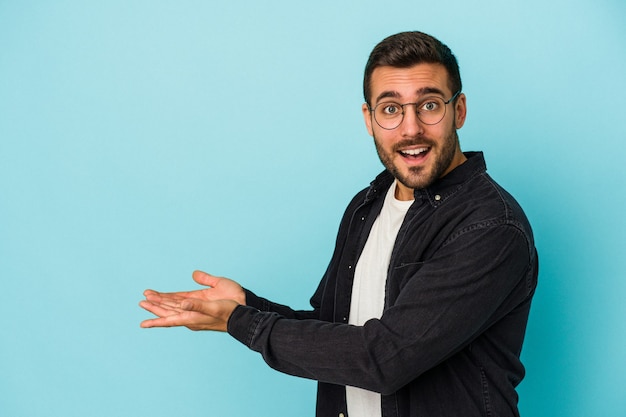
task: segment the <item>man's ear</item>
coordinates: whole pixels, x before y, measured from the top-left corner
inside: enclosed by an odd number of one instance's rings
[[[460,129],[464,124],[466,119],[467,111],[466,96],[462,92],[457,98],[455,102],[455,128]]]
[[[362,111],[366,127],[370,136],[373,136],[372,123],[372,116],[367,103],[362,104]]]

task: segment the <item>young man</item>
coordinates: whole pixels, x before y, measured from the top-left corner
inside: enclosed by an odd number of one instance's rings
[[[147,289],[141,306],[159,317],[142,322],[143,327],[185,326],[192,329],[225,331],[262,355],[268,364],[279,371],[319,381],[317,416],[442,416],[518,416],[516,387],[525,374],[519,359],[532,297],[537,283],[537,256],[529,223],[517,202],[488,176],[481,152],[461,153],[457,133],[466,119],[466,106],[457,61],[447,46],[422,32],[406,32],[384,39],[372,52],[365,68],[363,116],[385,170],[367,188],[357,194],[349,205],[340,225],[334,254],[318,288],[311,299],[312,311],[297,311],[263,299],[233,281],[196,271],[192,278],[209,288],[191,292],[161,293]]]

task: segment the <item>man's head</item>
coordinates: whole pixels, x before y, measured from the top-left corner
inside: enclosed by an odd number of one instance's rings
[[[399,180],[395,197],[407,200],[412,198],[414,189],[427,187],[465,161],[459,145],[456,130],[464,124],[466,113],[466,97],[461,92],[461,82],[457,63],[449,48],[430,36],[417,32],[406,32],[389,37],[374,48],[366,66],[364,84],[365,103],[362,109],[368,131],[374,138],[377,151],[382,163]]]
[[[422,32],[414,31],[399,33],[388,37],[379,43],[372,51],[366,64],[363,83],[364,100],[371,105],[371,77],[374,70],[379,67],[386,66],[398,68],[408,68],[421,63],[441,64],[448,73],[450,90],[454,92],[463,90],[458,63],[451,50],[444,44],[435,38]]]

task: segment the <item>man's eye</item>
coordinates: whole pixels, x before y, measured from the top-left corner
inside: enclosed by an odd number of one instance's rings
[[[387,115],[394,115],[401,112],[400,106],[394,103],[390,103],[383,106],[382,107],[383,113]]]
[[[424,103],[423,103],[420,108],[425,111],[430,112],[434,111],[438,109],[439,105],[436,101],[428,101]]]

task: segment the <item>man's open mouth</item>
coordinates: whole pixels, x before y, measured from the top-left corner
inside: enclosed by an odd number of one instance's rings
[[[430,151],[430,147],[419,147],[421,148],[409,149],[401,150],[397,151],[404,157],[411,158],[417,158],[421,157],[425,155]]]

